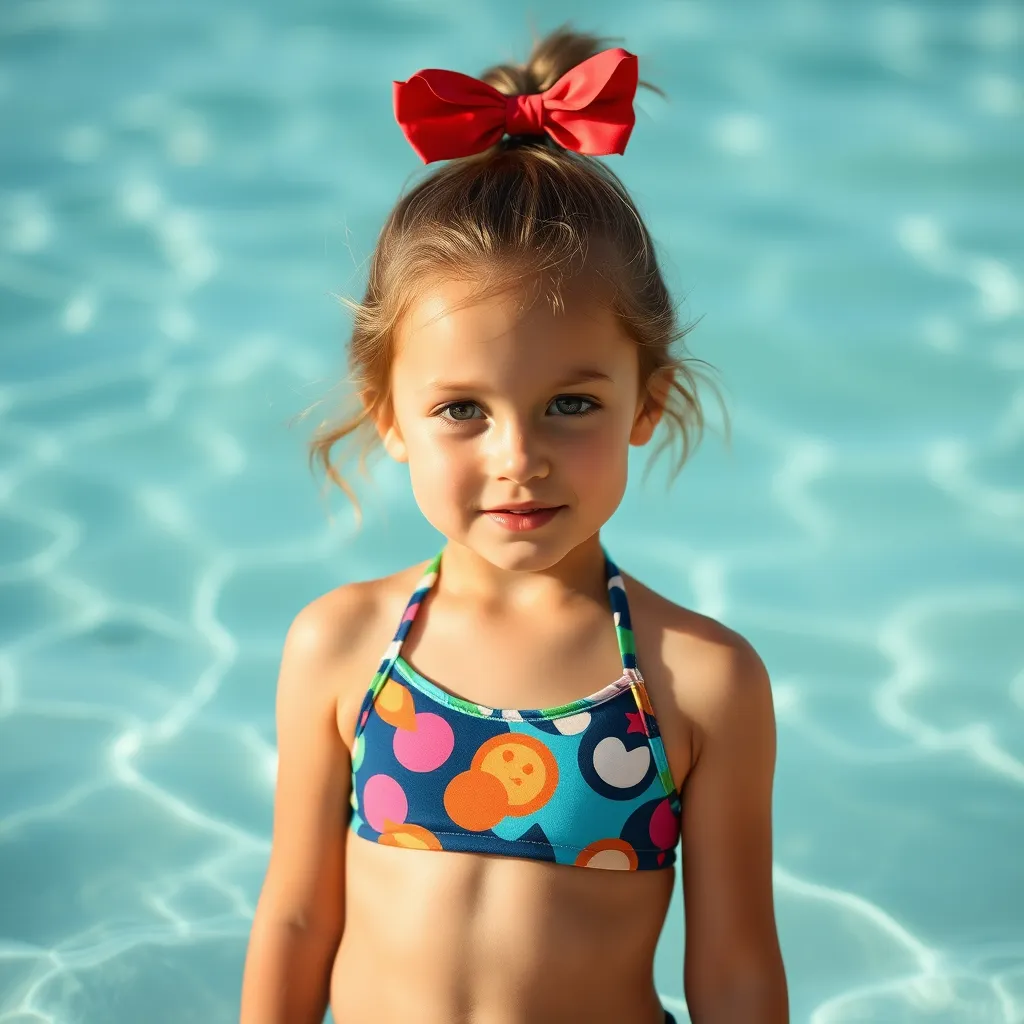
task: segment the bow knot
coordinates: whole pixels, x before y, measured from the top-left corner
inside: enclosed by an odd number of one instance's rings
[[[637,57],[618,47],[594,55],[563,74],[549,89],[537,94],[506,96],[487,83],[460,73],[441,69],[421,69],[406,82],[393,82],[394,114],[404,134],[424,162],[473,155],[494,145],[505,135],[548,135],[562,148],[589,155],[622,154],[635,122],[633,100],[638,83]]]
[[[505,123],[505,132],[509,135],[544,135],[544,106],[542,94],[521,94],[508,97],[506,102]]]

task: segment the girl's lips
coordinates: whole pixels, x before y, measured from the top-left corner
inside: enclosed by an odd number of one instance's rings
[[[487,509],[481,510],[487,512],[525,512],[540,511],[561,506],[548,506],[534,502],[521,502],[517,503],[511,503],[506,506],[497,506]]]
[[[551,521],[564,506],[541,508],[534,511],[521,511],[496,509],[492,510],[484,510],[484,514],[497,524],[505,529],[515,532],[525,531],[538,528]]]

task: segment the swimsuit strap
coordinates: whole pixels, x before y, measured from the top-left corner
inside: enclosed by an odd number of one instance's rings
[[[602,546],[606,580],[618,646],[624,674],[635,680],[639,679],[635,646],[628,601],[623,580],[618,568]],[[375,694],[388,676],[427,594],[436,582],[443,553],[443,547],[426,566],[407,603],[397,629],[389,646],[386,651],[371,688]]]
[[[616,632],[616,636],[624,673],[631,676],[637,672],[637,660],[629,607],[623,579],[619,570],[606,551],[602,548],[604,554],[606,579]]]
[[[443,549],[431,559],[418,581],[406,605],[397,629],[391,642],[385,652],[381,663],[370,685],[366,700],[372,701],[388,678],[395,662],[401,652],[402,645],[408,634],[425,597],[437,580]]]
[[[624,581],[619,570],[605,551],[605,562],[609,594],[624,674],[630,681],[630,688],[640,714],[640,720],[650,744],[661,781],[674,813],[679,813],[681,806],[681,798],[675,786],[663,741],[643,677],[638,669],[635,644]]]

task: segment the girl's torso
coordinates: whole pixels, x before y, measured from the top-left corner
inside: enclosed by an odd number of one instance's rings
[[[338,1021],[453,1021],[473,1010],[473,1019],[497,1024],[570,1020],[660,1022],[662,1013],[652,982],[653,956],[677,878],[674,868],[625,871],[585,869],[519,857],[411,850],[366,840],[351,829],[347,833],[345,926],[332,977],[332,1007]],[[401,645],[402,681],[433,680],[447,691],[488,708],[548,708],[576,701],[624,675],[622,656],[608,606],[582,600],[556,622],[488,620],[481,610],[434,607],[431,592]],[[646,699],[656,718],[664,764],[660,779],[679,790],[692,763],[693,732],[673,693],[669,670],[661,661],[664,632],[681,609],[624,576]],[[425,564],[362,586],[372,589],[377,613],[339,674],[338,727],[348,750],[356,749],[356,766],[364,755],[355,739],[367,730],[367,688],[414,588],[423,578]],[[657,796],[657,772],[643,797]],[[425,693],[416,690],[419,711]]]

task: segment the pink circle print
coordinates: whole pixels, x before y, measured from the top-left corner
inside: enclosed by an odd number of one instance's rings
[[[455,738],[450,724],[441,716],[427,711],[415,714],[415,731],[399,729],[395,732],[393,746],[395,757],[402,766],[414,772],[431,772],[444,764],[454,749]]]
[[[408,810],[408,803],[406,795],[397,781],[388,775],[376,774],[367,779],[364,789],[362,812],[366,820],[375,831],[382,833],[386,831],[386,819],[398,825],[404,823]]]

